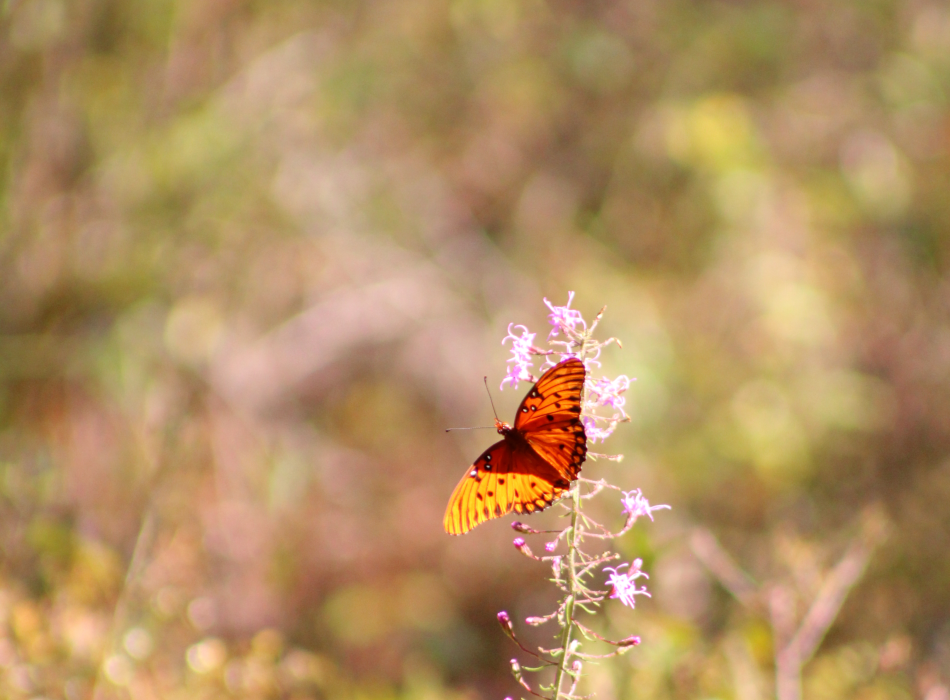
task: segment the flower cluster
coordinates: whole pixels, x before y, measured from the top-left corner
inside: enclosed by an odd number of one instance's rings
[[[639,577],[649,578],[647,574],[641,571],[642,559],[635,559],[626,573],[620,573],[620,569],[629,566],[624,563],[617,567],[605,567],[604,572],[611,572],[607,582],[611,587],[610,599],[618,599],[624,604],[632,608],[636,607],[634,595],[644,595],[650,597],[646,587],[637,588],[635,582]]]
[[[584,340],[600,320],[599,313],[588,332],[587,324],[580,312],[570,308],[574,295],[571,290],[566,306],[557,306],[544,297],[544,302],[551,311],[548,317],[552,327],[548,337],[548,343],[556,347],[552,350],[543,350],[533,345],[536,334],[530,332],[525,325],[509,324],[507,336],[502,340],[502,345],[510,340],[512,347],[506,375],[500,384],[502,389],[508,384],[516,389],[519,381],[534,381],[533,371],[533,355],[546,355],[546,360],[542,367],[542,371],[570,357],[580,357],[589,371],[601,365],[598,359],[602,348],[612,343],[621,344],[613,337],[602,343]],[[633,380],[625,375],[621,375],[614,379],[602,377],[595,381],[586,381],[582,418],[587,438],[592,442],[603,441],[612,434],[619,423],[630,421],[624,409],[625,401],[624,395]],[[600,414],[597,409],[612,408],[611,415]],[[583,347],[584,353],[578,352]]]
[[[564,594],[557,607],[547,615],[526,617],[526,624],[537,626],[554,621],[560,626],[558,647],[533,651],[519,641],[507,612],[497,614],[504,633],[522,650],[542,664],[534,668],[523,666],[516,658],[511,661],[512,672],[519,684],[534,696],[557,700],[575,700],[583,668],[582,660],[607,658],[625,653],[641,643],[640,636],[632,635],[618,641],[606,639],[577,619],[581,613],[593,614],[606,600],[613,599],[634,609],[637,596],[650,596],[645,586],[638,584],[638,579],[648,579],[641,559],[606,567],[621,557],[611,552],[589,553],[582,548],[588,537],[604,541],[623,536],[643,515],[653,520],[652,511],[670,508],[665,505],[651,506],[640,489],[624,491],[602,479],[595,481],[580,476],[559,504],[570,514],[570,525],[559,530],[538,530],[519,522],[512,523],[513,530],[521,534],[512,541],[517,551],[528,558],[551,565],[552,580]],[[603,314],[603,309],[589,325],[578,310],[570,308],[574,295],[571,291],[566,306],[557,306],[545,299],[552,328],[548,336],[550,351],[533,346],[535,335],[526,326],[510,324],[504,342],[511,341],[512,353],[502,388],[508,383],[515,389],[520,381],[532,381],[533,355],[547,356],[542,370],[570,357],[580,358],[589,372],[583,390],[581,418],[588,441],[604,441],[620,423],[630,421],[625,409],[625,393],[633,380],[626,376],[590,378],[591,369],[601,367],[598,358],[603,347],[618,342],[614,337],[603,342],[595,341],[593,334]],[[612,531],[581,512],[583,503],[607,489],[618,492],[624,524],[618,531]],[[555,680],[550,686],[538,685],[540,693],[533,689],[525,674],[555,667]],[[606,654],[591,654],[580,651],[582,639],[607,643],[615,648]],[[535,554],[522,535],[553,535],[543,546],[544,554]],[[606,455],[588,451],[588,458],[620,461],[623,455]],[[603,588],[590,581],[599,570],[604,577]],[[553,554],[562,546],[567,548],[564,554]]]
[[[537,350],[533,345],[535,334],[529,333],[527,327],[522,325],[508,324],[508,334],[502,341],[503,345],[507,340],[512,340],[512,356],[508,361],[507,373],[500,386],[503,390],[506,383],[511,384],[512,388],[517,388],[519,381],[535,381],[531,371],[533,367],[533,361],[531,356]],[[520,330],[521,336],[515,335],[512,331],[513,327]]]
[[[613,380],[603,377],[596,382],[590,385],[588,389],[589,395],[588,401],[591,406],[609,406],[618,410],[626,418],[623,408],[625,404],[625,398],[621,395],[630,387],[631,379],[625,375],[621,375]]]
[[[565,337],[569,338],[577,334],[576,327],[579,323],[585,331],[587,326],[580,312],[570,308],[575,293],[571,290],[568,294],[568,301],[566,305],[562,307],[554,306],[546,297],[543,300],[550,310],[549,321],[553,327],[549,334],[548,339],[549,342],[563,332]]]
[[[641,489],[633,489],[635,490],[622,492],[623,496],[622,501],[623,513],[626,514],[631,525],[641,516],[646,516],[653,520],[652,511],[662,509],[670,509],[669,505],[650,506],[649,502],[643,495]]]

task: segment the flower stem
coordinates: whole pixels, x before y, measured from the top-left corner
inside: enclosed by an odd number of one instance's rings
[[[571,652],[570,649],[572,632],[575,625],[573,615],[579,585],[577,573],[577,552],[580,539],[578,527],[583,527],[581,521],[581,509],[582,499],[579,480],[572,484],[571,494],[572,498],[570,531],[567,541],[568,548],[567,557],[567,594],[564,604],[564,624],[561,641],[562,654],[557,669],[554,685],[554,700],[559,700],[563,697],[561,687],[564,676],[569,674]],[[591,327],[577,337],[573,338],[573,344],[578,350],[578,355],[583,361],[586,357],[593,331],[604,311],[605,306],[594,320]],[[581,398],[583,406],[587,398],[588,388],[585,380]],[[576,687],[576,679],[572,686]]]
[[[569,667],[571,636],[574,625],[573,615],[575,599],[577,594],[576,563],[575,559],[578,541],[578,530],[581,501],[579,483],[575,481],[571,490],[572,498],[571,528],[567,541],[568,546],[567,559],[568,574],[567,579],[567,594],[564,604],[564,623],[561,641],[562,654],[557,668],[554,686],[555,694],[553,700],[559,700],[563,697],[561,689],[562,681]]]

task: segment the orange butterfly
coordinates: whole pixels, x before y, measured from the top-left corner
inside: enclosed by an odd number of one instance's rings
[[[487,449],[474,463],[453,491],[444,516],[444,527],[447,533],[457,535],[465,533],[481,523],[514,511],[531,513],[545,509],[566,491],[579,474],[587,452],[585,429],[580,421],[581,399],[586,373],[583,361],[570,357],[545,372],[521,403],[513,427],[495,418],[497,431],[505,438]]]

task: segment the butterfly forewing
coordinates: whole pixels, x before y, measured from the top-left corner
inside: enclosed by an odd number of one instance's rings
[[[558,499],[578,476],[586,455],[586,436],[580,419],[581,401],[586,371],[580,359],[571,358],[554,366],[545,373],[521,403],[513,427],[503,440],[492,445],[474,463],[456,487],[449,501],[444,518],[444,529],[451,534],[463,534],[484,521],[510,513],[531,513],[542,510]]]
[[[581,410],[581,396],[587,371],[580,359],[570,358],[549,369],[538,381],[527,394],[519,407],[514,423],[514,427],[525,432],[543,431],[549,429],[553,421],[578,421]]]
[[[587,453],[586,436],[580,417],[582,392],[587,370],[579,359],[571,358],[556,365],[546,372],[528,394],[519,408],[514,427],[522,432],[528,442],[540,456],[555,467],[566,478],[573,480],[577,478]]]

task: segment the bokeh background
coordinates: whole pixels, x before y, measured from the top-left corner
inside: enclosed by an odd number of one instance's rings
[[[518,618],[546,612],[554,598],[543,568],[516,553],[505,520],[453,539],[442,533],[441,514],[455,481],[491,438],[490,432],[443,433],[443,427],[492,424],[481,376],[497,388],[508,356],[500,342],[510,321],[546,334],[544,297],[563,305],[570,289],[587,318],[607,304],[602,330],[625,343],[604,353],[604,371],[637,377],[627,398],[631,418],[602,449],[625,454],[623,463],[589,463],[585,471],[674,506],[624,538],[621,550],[644,558],[654,596],[631,611],[612,604],[597,628],[613,637],[641,634],[644,644],[621,660],[591,667],[588,689],[605,698],[771,698],[774,646],[767,614],[741,606],[698,560],[688,543],[696,527],[707,529],[756,582],[791,592],[800,617],[871,511],[887,533],[805,672],[805,698],[949,698],[950,662],[950,8],[923,0],[734,1],[638,0],[273,0],[7,0],[0,9],[0,693],[10,698],[497,698],[518,693],[506,663],[515,651],[494,622],[501,608]],[[525,385],[495,395],[503,419],[511,417]],[[619,503],[602,503],[603,517],[617,524]],[[542,627],[526,639],[549,642]]]

